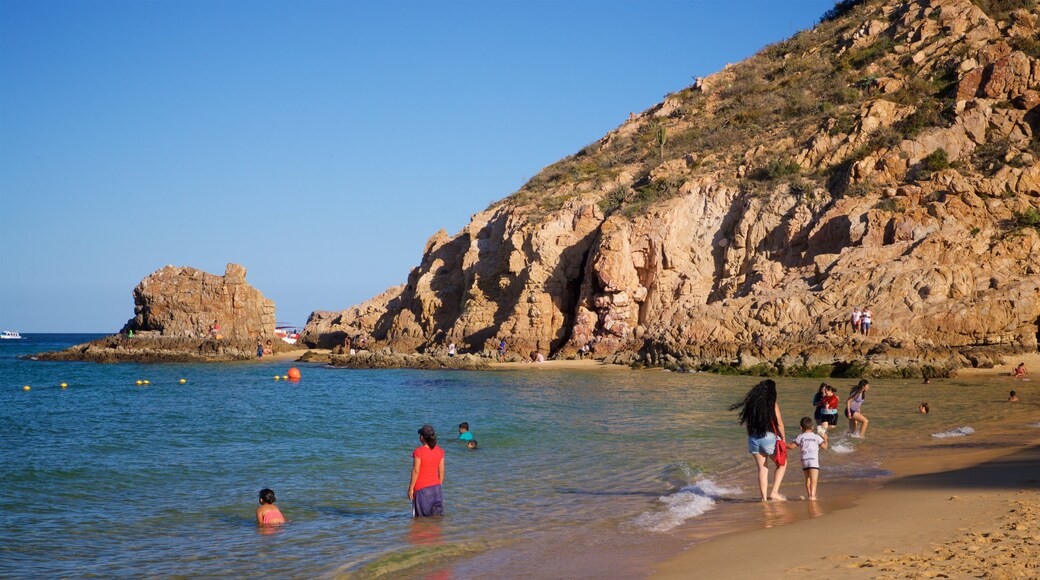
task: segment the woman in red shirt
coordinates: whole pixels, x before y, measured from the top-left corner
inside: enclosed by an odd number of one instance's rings
[[[431,425],[425,424],[418,430],[419,438],[421,444],[412,454],[413,464],[408,491],[408,498],[412,501],[414,517],[422,517],[443,515],[443,508],[442,485],[444,477],[444,450],[437,446],[437,438],[434,429]]]

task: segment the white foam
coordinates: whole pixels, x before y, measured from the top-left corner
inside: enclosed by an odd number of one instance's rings
[[[687,520],[698,516],[714,508],[717,498],[739,493],[740,489],[721,486],[709,479],[702,479],[672,494],[660,497],[658,501],[664,506],[663,510],[643,513],[634,520],[635,525],[651,531],[662,532],[670,530],[678,526]]]
[[[975,431],[971,426],[965,426],[946,431],[932,434],[932,437],[943,439],[946,438],[957,437],[961,437],[973,434]]]
[[[847,454],[853,452],[853,448],[848,442],[844,441],[836,441],[828,443],[828,450],[835,453],[842,454]]]
[[[1028,426],[1036,428],[1040,428],[1040,422],[1038,422],[1036,423],[1031,424]]]

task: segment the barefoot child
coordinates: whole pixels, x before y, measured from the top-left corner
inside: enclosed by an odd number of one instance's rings
[[[259,491],[259,501],[260,505],[256,511],[256,517],[259,525],[275,525],[285,523],[285,519],[278,508],[274,504],[276,500],[274,492],[270,489],[266,488]]]
[[[811,417],[803,417],[800,422],[801,432],[792,443],[786,444],[790,450],[797,446],[800,450],[800,456],[809,500],[814,502],[817,498],[817,487],[819,471],[819,448],[827,448],[827,437],[826,432],[820,434],[814,433],[814,425]]]

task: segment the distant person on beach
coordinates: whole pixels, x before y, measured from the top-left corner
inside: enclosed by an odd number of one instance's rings
[[[1026,369],[1023,361],[1014,369],[1013,374],[1013,378],[1021,378],[1025,377],[1026,373]]]
[[[215,339],[218,338],[220,331],[220,327],[218,321],[214,319],[214,321],[210,328],[210,333],[211,337]]]
[[[459,424],[458,429],[459,435],[458,439],[461,441],[470,441],[474,439],[473,434],[469,430],[469,426],[468,422],[463,422]]]
[[[507,350],[506,340],[504,338],[500,340],[497,350],[497,360],[501,361],[505,358]]]
[[[1010,391],[1009,397],[1007,401],[1008,402],[1019,402],[1016,391]]]
[[[787,444],[789,449],[797,447],[800,451],[800,457],[804,475],[808,500],[813,501],[817,500],[817,488],[820,465],[819,460],[819,449],[827,449],[828,441],[825,430],[821,435],[814,432],[813,420],[809,417],[803,417],[800,422],[801,432],[792,442]]]
[[[454,358],[456,354],[456,346],[454,342],[450,342],[447,348],[447,356],[450,358]]]
[[[262,359],[264,352],[264,348],[262,342],[259,340],[257,340],[256,345],[256,352],[257,358],[258,360]]]
[[[928,414],[930,411],[929,404],[926,402],[922,402],[919,407],[919,413],[922,414]]]
[[[825,385],[825,394],[823,398],[820,413],[821,425],[825,425],[826,429],[834,428],[837,424],[838,408],[840,401],[837,395],[836,390],[833,386]]]
[[[851,389],[850,394],[846,402],[845,416],[849,419],[849,433],[855,437],[865,437],[865,433],[868,427],[869,421],[860,411],[869,387],[869,382],[865,379],[861,379],[857,385]]]
[[[748,437],[748,450],[756,462],[761,501],[775,500],[780,501],[787,499],[778,493],[787,465],[777,465],[771,492],[767,493],[769,471],[766,459],[771,458],[776,462],[776,445],[784,445],[784,429],[780,409],[777,401],[776,384],[772,379],[766,379],[750,389],[741,401],[729,407],[731,411],[739,409],[739,422],[746,426]]]
[[[264,350],[264,354],[270,355],[273,354],[273,347],[272,340],[268,339],[266,342],[266,345]]]
[[[277,525],[285,523],[285,519],[279,509],[274,505],[276,498],[273,490],[266,488],[259,491],[259,506],[256,511],[256,517],[258,525]]]
[[[851,324],[854,334],[858,334],[860,332],[861,324],[861,312],[858,306],[853,309],[851,316]]]
[[[443,449],[437,446],[437,438],[434,429],[431,425],[425,424],[418,431],[420,446],[412,453],[413,463],[407,497],[412,501],[413,517],[441,516],[444,514],[442,488],[445,472],[444,453]]]
[[[589,345],[586,343],[580,347],[577,351],[577,358],[582,361],[589,352]]]

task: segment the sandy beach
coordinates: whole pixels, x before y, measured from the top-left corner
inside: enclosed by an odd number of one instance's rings
[[[969,578],[1040,578],[1040,429],[1023,439],[1023,425],[1008,426],[988,425],[989,436],[948,444],[919,456],[892,460],[883,465],[895,476],[879,488],[858,498],[851,507],[809,519],[790,517],[794,523],[723,536],[695,546],[682,555],[655,568],[655,578],[689,578],[694,570],[711,570],[710,577],[763,578]],[[1010,370],[1021,361],[1036,371],[1040,355],[1014,356],[1014,362],[991,369],[972,369],[968,376],[993,385],[994,389],[1016,389],[1035,412],[1032,422],[1040,421],[1040,412],[1032,382],[1010,379]],[[764,521],[784,522],[783,514],[813,510],[808,502],[796,500],[761,506],[768,514]],[[799,478],[797,470],[788,470],[788,478]]]

